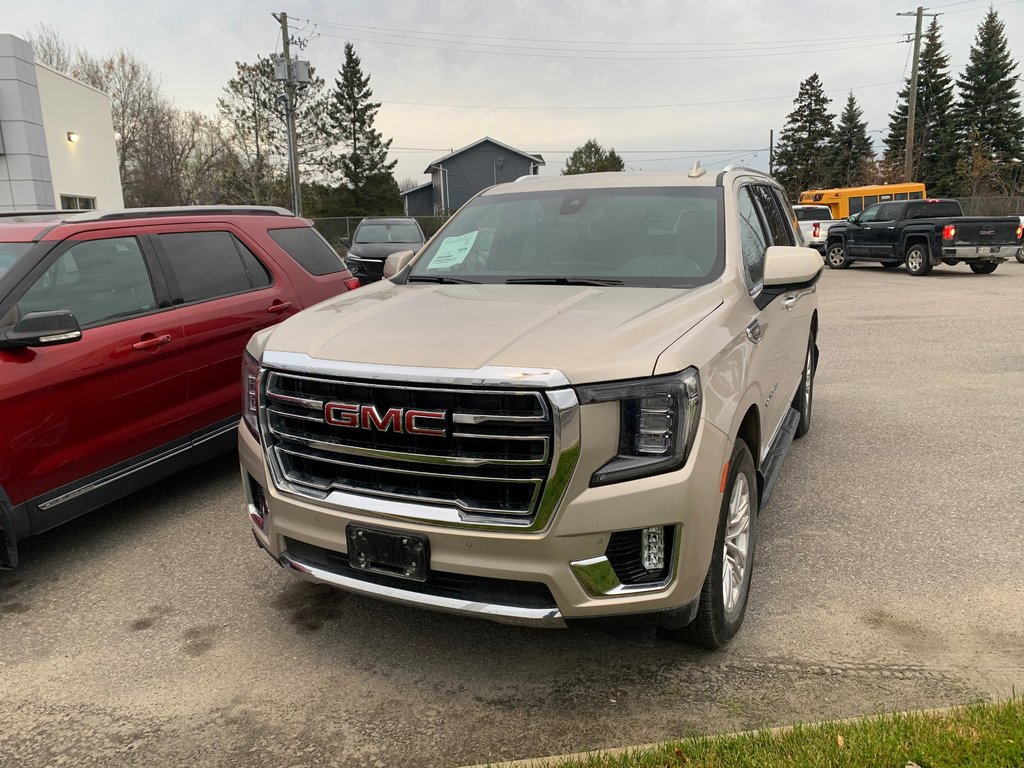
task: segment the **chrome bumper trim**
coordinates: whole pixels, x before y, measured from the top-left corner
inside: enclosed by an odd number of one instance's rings
[[[534,609],[503,605],[474,602],[406,591],[392,587],[366,582],[334,573],[292,556],[286,552],[280,557],[279,564],[297,572],[309,580],[334,586],[347,591],[410,606],[485,619],[499,623],[524,626],[562,628],[566,626],[565,622],[557,608],[543,609]]]

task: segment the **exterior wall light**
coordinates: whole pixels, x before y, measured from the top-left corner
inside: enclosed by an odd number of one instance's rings
[[[76,143],[79,141],[80,137],[77,132],[69,131],[67,134],[67,140],[72,143]]]

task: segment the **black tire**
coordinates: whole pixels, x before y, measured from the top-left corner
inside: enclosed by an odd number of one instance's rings
[[[1018,251],[1015,257],[1018,262],[1020,263],[1024,263],[1024,249]]]
[[[745,442],[737,439],[730,461],[725,492],[710,566],[701,591],[697,616],[691,624],[681,629],[667,632],[670,636],[686,640],[709,650],[722,648],[736,633],[742,624],[746,609],[753,565],[757,526],[758,492],[754,466],[750,451]],[[726,609],[724,581],[726,531],[728,527],[732,497],[739,483],[745,484],[749,507],[746,534],[746,552],[739,591],[730,609]]]
[[[977,274],[989,274],[995,271],[998,266],[998,262],[971,262],[969,265],[972,271]]]
[[[813,386],[816,367],[815,352],[815,338],[811,334],[803,366],[803,370],[798,391],[791,405],[800,413],[800,418],[794,437],[801,438],[810,430],[813,401]]]
[[[827,246],[825,254],[825,260],[830,269],[843,269],[847,268],[852,264],[851,260],[847,258],[842,242],[835,242]]]
[[[932,266],[929,254],[925,247],[919,244],[915,244],[907,250],[905,260],[907,267],[907,271],[914,276],[927,276],[932,270]]]
[[[960,262],[955,259],[942,259],[942,263],[948,266],[957,266]]]
[[[901,262],[882,262],[883,269],[893,269],[897,268],[901,266]]]

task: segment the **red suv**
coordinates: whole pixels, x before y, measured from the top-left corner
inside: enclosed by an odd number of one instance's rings
[[[357,287],[359,283],[310,222],[277,208],[206,207],[0,216],[0,568],[17,565],[17,541],[46,530],[234,446],[239,415],[241,354],[251,334],[315,303]]]

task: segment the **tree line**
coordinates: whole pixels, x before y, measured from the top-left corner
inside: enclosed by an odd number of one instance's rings
[[[930,195],[945,197],[980,196],[1010,196],[1024,194],[1024,118],[1017,74],[1017,63],[1011,55],[1004,24],[992,7],[978,27],[964,71],[954,80],[943,45],[938,20],[934,17],[923,38],[916,93],[915,119],[912,128],[912,180],[924,182]],[[838,118],[829,111],[830,100],[817,73],[803,81],[780,136],[774,159],[774,175],[794,198],[803,190],[903,181],[911,80],[910,76],[899,92],[896,107],[890,116],[881,154],[876,156],[863,113],[851,91]]]
[[[282,85],[274,80],[274,55],[258,55],[254,62],[236,62],[236,73],[225,85],[214,115],[177,108],[165,93],[159,75],[127,48],[97,56],[62,39],[53,29],[41,24],[29,38],[37,61],[110,94],[119,168],[125,203],[129,207],[216,204],[258,204],[291,207],[286,126]],[[398,186],[392,174],[397,162],[387,160],[391,139],[386,140],[373,124],[381,103],[373,102],[369,79],[351,43],[346,43],[342,64],[331,86],[310,67],[310,82],[299,87],[296,100],[297,148],[305,216],[357,215],[399,213],[403,209]]]

